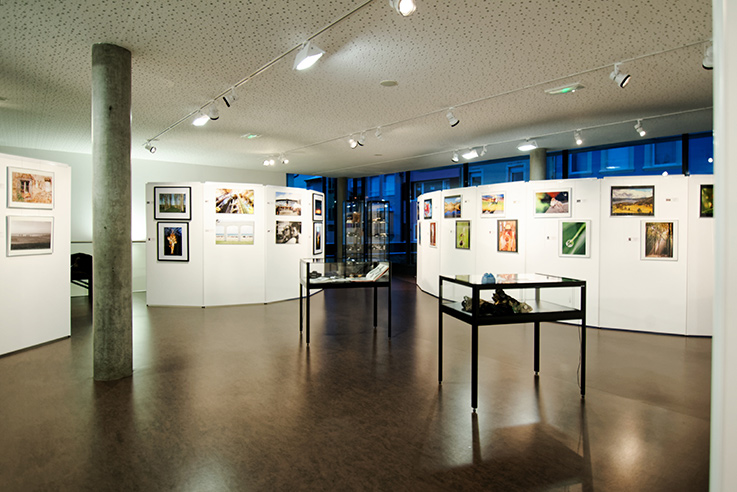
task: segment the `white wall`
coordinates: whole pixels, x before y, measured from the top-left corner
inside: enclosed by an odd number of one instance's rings
[[[2,215],[2,222],[0,238],[3,250],[0,254],[0,355],[60,338],[70,336],[70,220],[71,198],[71,170],[68,166],[53,162],[0,154],[0,196]],[[54,202],[53,209],[9,208],[7,198],[7,166],[53,172]],[[7,257],[7,216],[32,216],[53,217],[52,254]]]
[[[711,314],[714,271],[713,267],[714,219],[699,218],[700,184],[712,182],[709,176],[679,176],[648,176],[503,183],[472,188],[443,190],[443,196],[462,193],[464,198],[463,218],[471,220],[472,256],[468,251],[455,249],[455,219],[440,219],[443,235],[435,251],[426,245],[425,225],[430,221],[423,220],[423,243],[418,249],[418,287],[437,296],[437,276],[476,273],[541,273],[587,280],[587,323],[593,326],[674,334],[711,335]],[[655,187],[655,216],[610,216],[610,189],[618,185]],[[647,221],[675,221],[677,258],[665,260],[641,259],[643,221]],[[589,221],[589,255],[585,257],[559,256],[560,226],[562,221]],[[570,189],[569,217],[550,217],[534,216],[535,192]],[[497,221],[515,218],[518,222],[518,253],[497,252]],[[503,216],[480,217],[481,196],[490,192],[505,192],[505,212]],[[579,299],[576,289],[548,289],[541,292],[546,300],[569,306],[578,307]],[[510,295],[522,299],[529,291],[509,291]],[[421,202],[430,197],[435,201],[438,192],[417,197]],[[457,299],[461,294],[456,289],[443,296]]]
[[[205,165],[196,165],[154,160],[132,159],[132,225],[133,291],[144,291],[146,284],[145,242],[146,238],[146,182],[194,182],[217,181],[282,185],[286,183],[286,172],[256,171]],[[72,169],[71,197],[71,241],[75,242],[71,252],[83,252],[91,254],[91,247],[84,244],[92,242],[92,155],[84,154],[5,147],[0,146],[0,151],[8,154],[52,161],[69,165]],[[85,295],[86,291],[79,287],[73,286],[72,295]]]

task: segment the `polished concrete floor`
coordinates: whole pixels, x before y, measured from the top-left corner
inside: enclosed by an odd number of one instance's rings
[[[148,308],[143,294],[134,295],[134,377],[108,384],[92,381],[91,314],[85,298],[72,299],[72,337],[0,358],[0,490],[190,491],[363,490],[402,491],[478,490],[691,491],[708,490],[711,340],[592,329],[588,330],[587,398],[581,400],[577,383],[578,327],[560,324],[543,324],[540,377],[532,373],[532,330],[530,326],[489,327],[481,330],[479,409],[470,411],[470,334],[467,325],[445,317],[444,382],[437,382],[437,299],[418,290],[411,279],[394,279],[393,289],[393,338],[387,340],[384,300],[380,297],[379,330],[372,329],[369,289],[327,291],[313,296],[311,342],[308,348],[298,330],[299,302],[219,308]]]

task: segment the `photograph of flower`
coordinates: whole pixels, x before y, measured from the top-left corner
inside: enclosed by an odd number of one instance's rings
[[[555,190],[557,191],[535,192],[535,209],[534,214],[536,217],[565,216],[570,216],[570,190]]]
[[[457,220],[456,223],[456,249],[470,249],[470,221],[466,220]]]

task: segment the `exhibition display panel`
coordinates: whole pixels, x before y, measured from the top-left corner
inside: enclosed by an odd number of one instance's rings
[[[300,307],[300,334],[305,327],[306,343],[310,344],[310,290],[324,289],[373,288],[373,326],[376,330],[378,323],[378,309],[377,300],[379,288],[387,288],[387,336],[391,338],[391,262],[356,262],[352,261],[338,262],[327,262],[322,259],[305,258],[300,260],[299,273]],[[306,304],[306,309],[302,307]]]
[[[443,315],[447,314],[470,325],[471,329],[471,405],[474,410],[478,407],[478,376],[479,326],[526,323],[534,323],[534,355],[533,368],[536,376],[539,372],[540,332],[540,322],[572,320],[581,320],[580,365],[580,387],[581,397],[585,395],[586,349],[586,282],[582,280],[539,274],[485,274],[483,275],[439,276],[438,317],[438,380],[442,384],[443,342]],[[578,289],[580,308],[575,308],[556,304],[541,299],[541,289]],[[504,294],[503,289],[535,290],[533,298],[522,303]],[[444,284],[449,284],[468,294],[460,301],[445,298],[443,294]],[[494,289],[493,301],[483,300],[482,294]]]

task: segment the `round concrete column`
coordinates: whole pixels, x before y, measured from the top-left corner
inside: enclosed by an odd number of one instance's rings
[[[131,53],[125,49],[111,44],[94,44],[92,48],[92,147],[93,169],[93,307],[94,379],[103,381],[119,379],[132,375],[132,294],[131,219]]]
[[[547,160],[546,162],[547,153],[547,149],[543,148],[532,149],[530,156],[530,181],[539,180],[545,180],[546,176]]]

